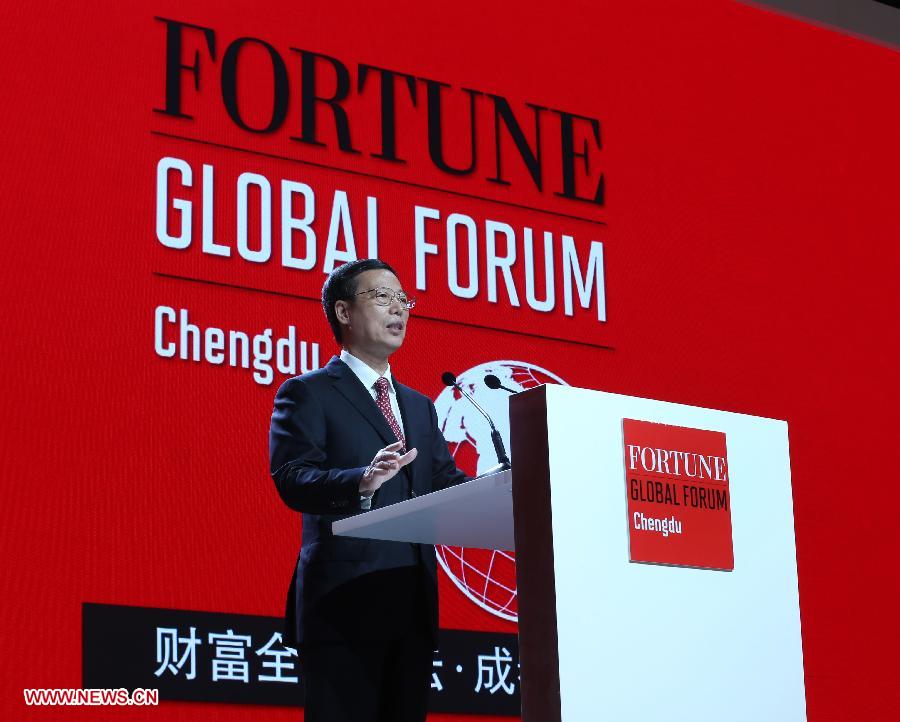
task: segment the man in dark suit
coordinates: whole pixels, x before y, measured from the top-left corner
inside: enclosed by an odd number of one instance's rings
[[[387,360],[403,343],[413,302],[404,292],[394,270],[381,260],[365,258],[334,269],[321,291],[324,312],[343,351],[323,368],[285,381],[276,395],[270,430],[271,473],[281,497],[289,507],[302,513],[302,547],[287,597],[285,643],[299,646],[305,690],[305,719],[311,722],[422,722],[425,717],[438,624],[437,573],[434,546],[333,536],[330,525],[337,519],[397,502],[468,480],[454,463],[438,425],[435,409],[429,398],[395,381]]]

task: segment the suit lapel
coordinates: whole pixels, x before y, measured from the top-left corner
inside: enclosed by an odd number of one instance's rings
[[[416,404],[413,392],[407,387],[399,383],[394,376],[393,381],[397,395],[398,405],[402,416],[407,450],[417,448],[419,452],[416,459],[403,469],[408,474],[411,484],[414,480],[416,471],[423,468],[424,449],[420,448],[419,443],[421,430],[426,428],[427,419],[422,419],[418,408],[421,404]]]
[[[371,395],[353,371],[342,361],[334,355],[326,366],[326,371],[333,380],[334,387],[353,405],[366,421],[372,425],[386,445],[397,441],[387,421]]]

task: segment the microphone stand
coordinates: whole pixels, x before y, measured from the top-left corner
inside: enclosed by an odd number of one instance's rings
[[[472,403],[487,420],[491,430],[491,438],[499,463],[497,466],[493,467],[487,472],[481,476],[500,471],[511,469],[511,463],[504,446],[502,438],[488,413],[476,402],[474,398],[461,387],[454,374],[450,372],[446,372],[441,376],[445,384],[457,390]]]

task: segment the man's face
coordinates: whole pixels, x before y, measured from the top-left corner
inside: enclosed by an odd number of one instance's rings
[[[379,305],[375,300],[376,291],[366,292],[372,289],[385,288],[398,293],[403,289],[396,276],[389,271],[382,269],[365,271],[356,277],[358,295],[348,301],[338,301],[334,307],[342,329],[342,338],[347,346],[377,358],[386,359],[402,345],[405,336],[409,312],[395,297],[387,306]]]

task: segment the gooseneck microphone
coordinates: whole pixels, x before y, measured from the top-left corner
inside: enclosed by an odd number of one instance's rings
[[[499,462],[499,466],[496,470],[505,470],[511,468],[510,461],[504,446],[502,438],[489,415],[475,400],[471,395],[464,390],[458,382],[456,376],[451,372],[445,371],[441,377],[444,384],[457,390],[472,403],[487,420],[491,430],[491,439]]]
[[[499,378],[493,374],[489,374],[484,377],[485,385],[494,390],[502,389],[512,394],[518,393],[518,392],[503,385]]]

